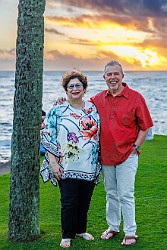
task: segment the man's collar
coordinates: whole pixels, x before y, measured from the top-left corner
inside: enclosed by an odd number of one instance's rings
[[[124,87],[123,91],[119,94],[115,96],[121,96],[122,95],[126,97],[127,99],[129,95],[128,94],[129,87],[128,86],[125,82],[122,82],[122,84]],[[107,95],[112,95],[110,92],[109,88],[106,92],[105,97],[109,96]]]

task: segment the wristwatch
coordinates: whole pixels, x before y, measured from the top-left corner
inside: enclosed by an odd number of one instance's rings
[[[139,146],[135,144],[133,146],[135,149],[138,155],[140,155],[140,146]]]

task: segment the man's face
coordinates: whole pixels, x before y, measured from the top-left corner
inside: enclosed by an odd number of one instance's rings
[[[113,66],[109,66],[107,67],[104,75],[103,76],[109,89],[112,91],[120,90],[118,89],[121,88],[122,84],[122,80],[124,76],[125,75],[121,72],[121,68],[117,65]]]

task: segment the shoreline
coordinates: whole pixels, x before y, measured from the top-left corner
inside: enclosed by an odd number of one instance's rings
[[[10,173],[11,167],[11,161],[7,161],[7,162],[0,164],[0,175],[1,175],[5,174]]]
[[[11,162],[9,159],[8,161],[4,163],[0,163],[0,175],[1,175],[5,174],[10,173],[11,169]],[[147,141],[151,141],[154,140],[154,136],[167,136],[167,135],[162,135],[154,134],[152,133],[152,129],[151,129],[148,134],[145,140]]]

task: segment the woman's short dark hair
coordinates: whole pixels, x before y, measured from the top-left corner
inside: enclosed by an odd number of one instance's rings
[[[86,89],[88,85],[87,78],[81,71],[75,68],[74,68],[70,71],[66,72],[62,78],[62,83],[61,83],[64,89],[67,91],[67,86],[70,80],[73,79],[77,78],[83,85],[83,88]]]

